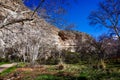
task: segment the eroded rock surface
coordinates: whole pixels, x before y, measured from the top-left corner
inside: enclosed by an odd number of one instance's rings
[[[22,0],[0,0],[0,51],[4,54],[0,54],[3,58],[5,57],[5,53],[11,55],[13,54],[19,56],[23,57],[25,61],[27,58],[27,56],[30,56],[30,59],[32,59],[32,61],[36,60],[38,56],[40,57],[44,55],[44,57],[47,56],[51,56],[51,50],[69,50],[73,52],[77,51],[76,50],[76,47],[81,46],[82,48],[82,43],[88,44],[88,40],[90,43],[92,40],[92,38],[88,35],[84,33],[79,32],[67,31],[62,31],[46,22],[46,21],[35,14],[34,17],[31,17],[31,16],[33,12],[28,9],[23,5]],[[10,57],[8,56],[7,56],[8,58]]]

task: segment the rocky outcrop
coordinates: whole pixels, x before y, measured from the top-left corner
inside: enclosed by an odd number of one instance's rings
[[[13,48],[13,50],[12,51],[8,51],[9,54],[17,53],[18,56],[22,56],[26,61],[28,55],[29,56],[31,57],[29,59],[33,61],[37,59],[37,57],[40,57],[51,56],[51,50],[57,49],[58,51],[65,50],[69,50],[73,52],[76,51],[76,47],[81,46],[81,48],[83,43],[87,44],[92,41],[92,38],[88,35],[84,33],[72,31],[62,31],[46,22],[45,20],[41,18],[36,15],[33,16],[35,17],[31,17],[32,13],[32,12],[23,5],[22,0],[0,0],[0,48],[2,53],[2,51],[4,52],[9,48]],[[6,55],[0,54],[4,57]],[[47,57],[46,58],[47,60]]]
[[[84,33],[75,31],[59,31],[58,36],[59,34],[60,40],[60,42],[63,47],[63,49],[68,50],[72,52],[76,52],[79,46],[80,47],[81,47],[85,45],[85,44],[90,45],[90,43],[91,43],[93,39],[88,35]]]

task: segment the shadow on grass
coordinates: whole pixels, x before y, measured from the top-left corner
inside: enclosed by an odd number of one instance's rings
[[[120,80],[120,73],[114,72],[110,73],[97,73],[97,74],[92,76],[91,79],[93,80],[97,80],[95,79],[100,80]]]
[[[97,73],[95,73],[87,74],[87,73],[84,75],[80,74],[78,77],[74,77],[74,74],[68,74],[64,72],[59,72],[53,75],[49,74],[43,74],[38,76],[35,80],[120,80],[120,74],[117,72],[113,72],[109,73],[101,71]]]
[[[78,77],[74,77],[70,75],[66,75],[60,72],[61,73],[54,74],[56,75],[47,74],[43,74],[38,76],[35,80],[88,80],[86,77],[82,76]]]

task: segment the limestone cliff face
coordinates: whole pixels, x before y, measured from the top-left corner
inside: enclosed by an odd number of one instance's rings
[[[41,18],[36,15],[33,15],[35,16],[31,18],[32,12],[23,5],[22,0],[0,0],[0,47],[1,51],[5,51],[8,48],[14,48],[12,52],[14,53],[19,52],[19,54],[24,56],[25,57],[27,53],[29,56],[32,55],[31,57],[34,61],[37,57],[38,56],[42,56],[38,54],[41,53],[45,52],[47,56],[51,52],[48,50],[55,50],[52,48],[55,48],[59,50],[69,50],[74,52],[75,51],[77,46],[83,46],[79,44],[86,43],[86,45],[88,41],[92,41],[92,38],[86,34],[84,33],[69,31],[61,31],[57,28],[52,25],[51,25],[45,21],[45,20]]]
[[[63,48],[63,49],[68,50],[72,52],[76,52],[79,46],[79,48],[80,48],[86,45],[90,45],[90,43],[91,43],[93,39],[88,35],[84,33],[80,32],[72,31],[59,31],[58,36],[59,34],[61,45]]]

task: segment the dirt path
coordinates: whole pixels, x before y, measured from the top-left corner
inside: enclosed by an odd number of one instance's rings
[[[0,65],[0,73],[6,69],[7,69],[13,66],[17,65],[17,63],[12,63],[10,64],[6,64]]]

